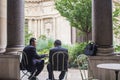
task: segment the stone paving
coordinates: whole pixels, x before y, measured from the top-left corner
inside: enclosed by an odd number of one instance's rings
[[[80,73],[78,69],[75,69],[69,68],[67,74],[67,80],[81,80],[81,78]],[[48,78],[48,74],[46,66],[45,66],[43,70],[39,75],[37,78],[40,80],[46,80]],[[55,72],[55,78],[57,78],[59,74],[59,72]],[[29,80],[27,78],[29,77],[25,76],[22,80]],[[21,75],[22,77],[22,74]]]

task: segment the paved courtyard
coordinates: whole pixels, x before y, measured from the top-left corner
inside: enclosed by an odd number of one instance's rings
[[[70,69],[72,68],[68,69],[67,78],[67,80],[81,80],[80,73],[78,69]],[[43,71],[42,71],[40,75],[39,73],[38,79],[41,80],[46,80],[48,78],[48,74],[46,66],[45,66]],[[55,78],[57,78],[59,74],[59,72],[55,72]],[[26,75],[22,80],[28,80]],[[21,73],[21,75],[22,75],[22,74]]]

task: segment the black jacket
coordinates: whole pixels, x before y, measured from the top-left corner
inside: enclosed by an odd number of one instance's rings
[[[40,59],[45,57],[45,55],[38,55],[36,51],[36,48],[34,46],[28,45],[30,46],[26,46],[23,50],[26,54],[28,59],[28,64],[29,68],[32,68],[36,63],[36,61],[41,61],[42,60]],[[40,60],[38,60],[38,59],[39,59]]]
[[[65,64],[64,65],[67,70],[68,65],[67,67],[68,61],[68,49],[63,48],[60,46],[56,46],[58,47],[53,47],[55,48],[50,49],[49,54],[49,61],[51,65],[52,63],[52,57],[54,53],[60,51],[65,52],[66,57],[65,58]],[[56,65],[57,61],[55,57],[54,63],[55,63]],[[63,64],[61,63],[62,61],[61,57],[59,61],[61,61],[58,63]]]

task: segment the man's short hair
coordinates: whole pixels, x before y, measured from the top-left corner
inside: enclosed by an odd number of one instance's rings
[[[54,45],[61,45],[62,44],[60,40],[55,40]]]
[[[29,44],[32,45],[32,41],[33,42],[37,39],[35,38],[30,38]]]

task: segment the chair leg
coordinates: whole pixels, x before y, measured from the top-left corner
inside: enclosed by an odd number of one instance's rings
[[[69,73],[66,72],[63,80],[67,80],[67,74]]]
[[[27,71],[25,72],[26,71],[22,71],[23,74],[20,79],[22,80],[24,76],[29,76]]]
[[[29,78],[30,79],[35,76],[36,71],[37,73],[37,68],[35,71]]]

